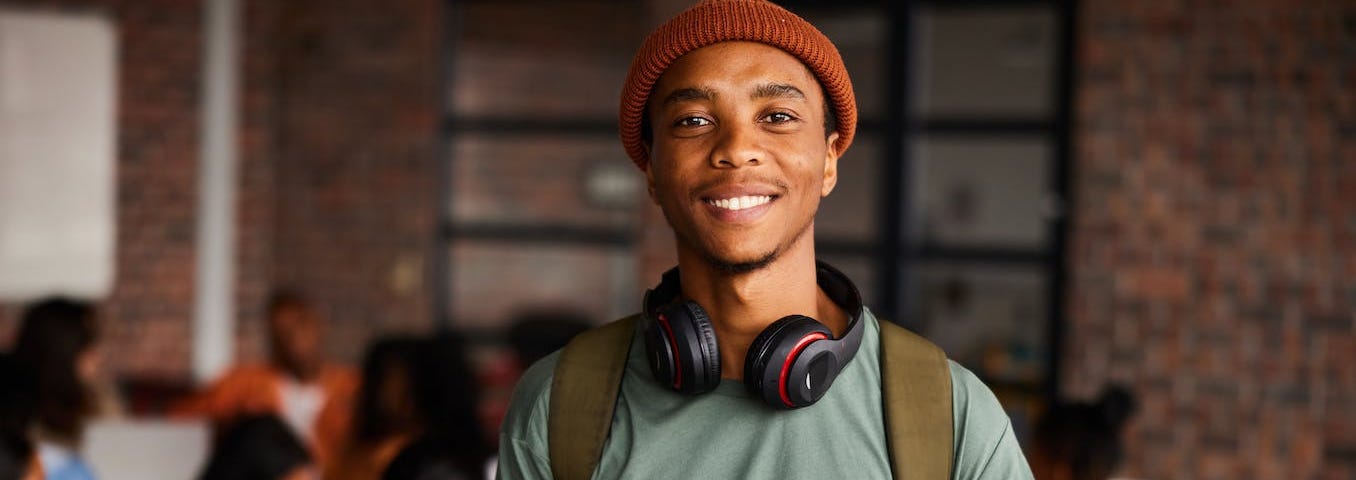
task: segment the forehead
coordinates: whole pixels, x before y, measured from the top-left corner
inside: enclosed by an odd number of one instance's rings
[[[728,89],[745,89],[763,84],[772,83],[796,86],[812,100],[823,96],[817,81],[810,71],[799,59],[780,49],[762,43],[738,41],[718,43],[700,48],[682,56],[665,71],[656,84],[651,98],[653,103],[662,99],[674,90],[686,88],[700,88],[718,91]]]

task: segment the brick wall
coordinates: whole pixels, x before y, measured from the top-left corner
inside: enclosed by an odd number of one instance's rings
[[[237,359],[260,359],[266,356],[265,303],[272,287],[273,223],[275,168],[277,154],[280,98],[277,88],[280,56],[276,48],[282,34],[282,13],[279,2],[242,0],[240,47],[241,72],[239,102],[240,131],[238,185],[236,192],[237,223],[236,240],[236,294],[237,340],[235,355]]]
[[[324,314],[332,320],[330,353],[354,361],[370,335],[378,330],[427,328],[431,312],[427,262],[434,236],[437,122],[441,3],[431,0],[392,2],[242,1],[244,31],[241,36],[240,151],[237,198],[237,358],[260,359],[264,353],[263,301],[274,286],[293,286],[315,297]],[[202,1],[84,1],[52,2],[0,0],[0,7],[95,13],[113,18],[118,35],[117,274],[112,295],[101,303],[111,370],[121,376],[187,379],[191,368],[191,320],[193,311],[202,47]],[[20,305],[0,304],[0,345],[8,345],[16,328]]]
[[[329,324],[329,353],[355,361],[372,332],[390,329],[423,329],[431,325],[430,254],[434,247],[437,209],[437,131],[440,119],[441,2],[434,0],[405,0],[388,2],[303,0],[280,7],[281,34],[275,47],[277,111],[274,155],[273,248],[271,279],[274,284],[298,288],[315,298]]]
[[[114,19],[118,38],[116,180],[117,184],[115,281],[110,297],[101,304],[105,337],[108,341],[110,367],[117,372],[136,372],[146,375],[186,375],[190,361],[190,332],[188,320],[192,314],[195,220],[201,79],[201,3],[164,0],[127,2],[99,1],[42,2],[5,0],[0,5],[13,8],[92,13]],[[16,327],[20,305],[0,305],[0,329],[7,345]]]
[[[1356,3],[1334,1],[1132,2],[1098,0],[1081,2],[1075,129],[1075,213],[1073,221],[1064,392],[1074,397],[1089,397],[1106,381],[1125,382],[1140,396],[1141,412],[1130,427],[1127,475],[1139,478],[1266,479],[1356,478],[1356,192]]]

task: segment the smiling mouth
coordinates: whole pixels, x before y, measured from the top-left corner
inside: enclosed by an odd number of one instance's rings
[[[737,211],[757,207],[771,202],[776,196],[764,195],[759,196],[744,196],[721,199],[705,199],[705,203],[724,210]]]

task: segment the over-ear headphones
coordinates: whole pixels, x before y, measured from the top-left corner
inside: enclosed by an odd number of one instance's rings
[[[829,329],[811,317],[796,314],[784,317],[766,327],[751,344],[744,363],[744,383],[748,390],[771,406],[782,409],[798,408],[811,405],[824,395],[836,377],[859,349],[863,332],[860,319],[863,308],[859,292],[846,276],[826,263],[817,262],[817,283],[834,302],[850,315],[850,323],[843,337],[835,339]],[[720,383],[721,361],[714,328],[708,315],[702,307],[691,301],[676,302],[682,292],[679,274],[676,266],[664,274],[659,285],[646,292],[643,307],[645,345],[651,369],[656,379],[673,390],[687,394],[701,394],[714,389]]]

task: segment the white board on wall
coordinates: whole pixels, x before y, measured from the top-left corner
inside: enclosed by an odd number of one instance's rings
[[[92,15],[0,9],[0,300],[24,301],[47,295],[59,294],[85,298],[99,298],[108,295],[113,280],[115,247],[116,31],[108,19]]]

